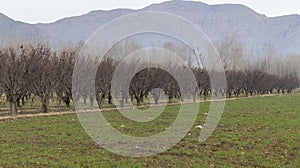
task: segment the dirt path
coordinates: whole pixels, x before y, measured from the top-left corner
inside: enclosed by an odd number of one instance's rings
[[[47,113],[29,114],[22,114],[15,116],[6,116],[0,117],[0,121],[4,121],[15,120],[21,118],[37,117],[42,116],[56,116],[63,115],[74,114],[77,112],[75,111],[65,111],[63,112],[51,112]],[[250,97],[232,98],[229,99],[229,98],[223,100],[230,101],[231,101],[243,99],[247,99],[260,97],[264,97],[277,96],[281,94],[273,94],[271,95],[259,95]],[[174,103],[170,104],[160,104],[155,106],[162,106],[166,105],[168,106],[179,105],[182,103]],[[104,109],[101,109],[101,111],[107,111],[118,110],[115,108],[108,108]],[[202,102],[211,102],[211,100],[206,100],[208,101],[199,101]],[[140,106],[142,108],[147,106]],[[127,109],[129,109],[128,107]]]

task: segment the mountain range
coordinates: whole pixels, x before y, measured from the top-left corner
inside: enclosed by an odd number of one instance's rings
[[[293,54],[300,54],[300,15],[291,15],[276,17],[268,17],[262,14],[257,13],[251,9],[245,6],[236,4],[208,5],[204,3],[192,1],[173,0],[157,4],[153,4],[142,9],[137,10],[125,9],[118,9],[107,11],[102,10],[92,11],[86,14],[62,19],[52,23],[46,23],[32,24],[16,21],[0,13],[0,37],[2,43],[7,43],[9,39],[13,39],[20,36],[26,38],[35,38],[40,37],[49,40],[51,45],[56,45],[64,43],[73,43],[86,40],[95,30],[104,24],[118,17],[123,15],[141,11],[159,11],[172,13],[183,17],[191,21],[200,27],[217,46],[228,37],[236,35],[246,48],[250,50],[262,50],[270,46],[278,53],[282,55]]]

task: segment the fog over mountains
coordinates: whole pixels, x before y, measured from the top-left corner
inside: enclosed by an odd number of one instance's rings
[[[120,16],[140,11],[159,11],[168,12],[179,15],[188,19],[199,26],[208,36],[213,42],[217,45],[227,37],[233,35],[237,36],[244,45],[249,51],[254,49],[261,50],[271,46],[279,53],[283,55],[288,54],[300,54],[300,15],[292,15],[270,18],[255,12],[251,9],[242,5],[227,4],[221,5],[208,5],[200,2],[175,0],[158,4],[154,4],[140,10],[122,9],[117,9],[109,11],[98,10],[90,12],[81,16],[76,16],[59,20],[53,23],[41,24],[29,24],[15,21],[0,13],[0,34],[2,42],[7,42],[7,37],[12,38],[18,35],[34,38],[39,37],[47,38],[53,46],[63,43],[85,41],[97,28],[111,20]]]

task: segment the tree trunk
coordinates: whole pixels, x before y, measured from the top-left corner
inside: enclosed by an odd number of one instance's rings
[[[228,98],[231,98],[231,94],[232,94],[230,89],[228,92]]]
[[[160,96],[160,90],[157,88],[155,89],[150,92],[153,96],[154,101],[157,106]]]
[[[61,106],[61,102],[62,102],[59,98],[58,101],[58,107],[60,110]]]
[[[197,90],[196,88],[193,94],[193,102],[196,102],[197,94]]]
[[[240,91],[238,90],[236,90],[236,94],[235,97],[238,98],[240,93]]]
[[[134,95],[132,94],[130,95],[131,99],[131,102],[135,101],[134,100]]]
[[[66,97],[64,101],[64,103],[65,103],[67,108],[71,107],[70,106],[70,98],[68,97]]]
[[[94,97],[90,96],[89,100],[90,98],[90,106],[92,107],[94,104]]]
[[[208,100],[207,99],[208,94],[208,90],[206,88],[204,91],[204,101]]]
[[[155,104],[157,105],[159,100],[159,97],[154,97]]]
[[[25,95],[26,101],[30,101],[29,100],[31,96],[30,92],[28,95],[27,93],[26,97]]]
[[[42,112],[46,113],[49,112],[49,107],[48,109],[49,103],[49,99],[48,98],[44,98],[42,101]]]
[[[199,96],[199,101],[201,101],[202,91],[202,89],[200,89]]]
[[[173,95],[171,93],[168,98],[169,98],[169,104],[171,104],[173,100]]]
[[[137,102],[137,106],[141,106],[141,99],[137,96],[136,98]]]
[[[31,107],[35,106],[34,105],[34,100],[35,102],[34,97],[34,95],[31,100]]]
[[[182,96],[179,96],[179,97],[181,101],[182,102],[186,101],[185,100]]]
[[[23,96],[22,99],[22,106],[25,106],[25,96]]]
[[[144,98],[143,94],[140,94],[140,102],[143,103],[144,103]]]
[[[124,103],[126,98],[125,93],[122,93],[121,101],[120,102],[121,108],[125,107],[124,106]]]
[[[17,107],[21,107],[20,100],[20,98],[18,98],[17,101]]]
[[[110,91],[108,94],[108,104],[112,104],[112,96]]]
[[[100,109],[102,108],[103,102],[103,97],[106,97],[102,95],[101,97],[99,93],[97,94],[96,95],[96,100]]]
[[[122,98],[120,102],[120,107],[123,108],[124,108],[124,99]]]
[[[12,116],[16,116],[17,114],[17,105],[16,101],[12,101],[8,102],[10,103],[10,113]]]
[[[83,98],[84,104],[87,104],[87,95],[83,95]]]
[[[160,94],[156,93],[154,95],[154,101],[157,106],[160,96]]]

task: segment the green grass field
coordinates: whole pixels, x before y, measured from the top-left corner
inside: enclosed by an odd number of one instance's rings
[[[120,156],[105,150],[100,147],[85,133],[78,120],[75,114],[69,115],[45,117],[25,118],[9,121],[1,121],[0,124],[1,135],[0,140],[0,167],[300,167],[300,95],[287,95],[242,99],[226,102],[226,106],[221,120],[217,128],[211,137],[203,143],[199,143],[198,138],[201,130],[194,127],[204,123],[209,107],[209,102],[205,103],[201,103],[199,114],[194,126],[189,133],[180,143],[165,152],[155,156],[142,158],[132,158]],[[115,111],[104,112],[105,117],[109,120],[112,126],[127,134],[145,136],[152,135],[161,131],[170,125],[174,120],[178,112],[179,106],[167,106],[163,114],[154,121],[147,123],[136,123],[125,118],[122,115]]]

